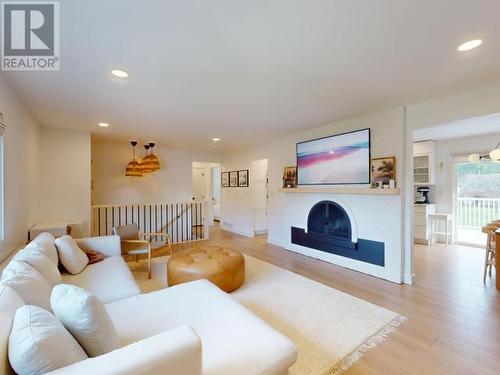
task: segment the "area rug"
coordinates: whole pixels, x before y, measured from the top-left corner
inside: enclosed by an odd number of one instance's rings
[[[357,298],[268,263],[246,255],[246,278],[241,288],[230,295],[276,329],[294,341],[298,348],[298,361],[290,370],[290,375],[321,374],[335,375],[344,372],[366,352],[381,342],[403,322],[406,318],[394,312]],[[148,280],[144,264],[128,263],[142,291],[149,292],[167,287],[166,278],[166,264],[168,257],[153,258],[152,271],[152,279]]]

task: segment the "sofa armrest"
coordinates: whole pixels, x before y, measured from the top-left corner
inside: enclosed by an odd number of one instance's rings
[[[182,326],[137,342],[103,355],[85,360],[48,373],[47,375],[86,375],[90,374],[97,375],[103,374],[110,375],[161,375],[168,374],[201,375],[202,371],[202,359],[201,340],[194,330],[188,326]]]
[[[116,235],[109,235],[111,236],[90,237],[86,238],[76,239],[77,244],[82,250],[86,251],[97,251],[101,253],[106,257],[121,256],[121,248],[120,237]]]

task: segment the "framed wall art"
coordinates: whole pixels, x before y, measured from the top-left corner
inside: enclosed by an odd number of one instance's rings
[[[222,172],[221,175],[221,187],[229,187],[229,172]]]
[[[249,185],[249,170],[247,169],[245,170],[239,170],[238,173],[238,187],[248,187]]]

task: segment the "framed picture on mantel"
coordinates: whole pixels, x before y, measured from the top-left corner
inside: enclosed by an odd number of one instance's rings
[[[375,158],[371,160],[371,173],[372,187],[377,188],[395,188],[396,174],[396,157],[384,157],[382,158]]]
[[[283,188],[296,188],[297,186],[297,167],[295,166],[289,166],[291,167],[286,167],[284,168],[283,179]]]

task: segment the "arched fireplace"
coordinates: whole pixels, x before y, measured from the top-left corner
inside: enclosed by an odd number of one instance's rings
[[[307,217],[307,229],[291,226],[291,243],[349,258],[381,266],[385,265],[385,243],[361,238],[357,236],[358,227],[351,220],[355,219],[347,212],[351,212],[348,208],[344,208],[340,203],[328,200],[317,202],[310,210]]]
[[[307,231],[310,235],[314,234],[329,240],[334,245],[353,248],[352,237],[352,229],[350,220],[348,215],[342,206],[332,201],[321,201],[313,206],[309,213],[307,223]]]

